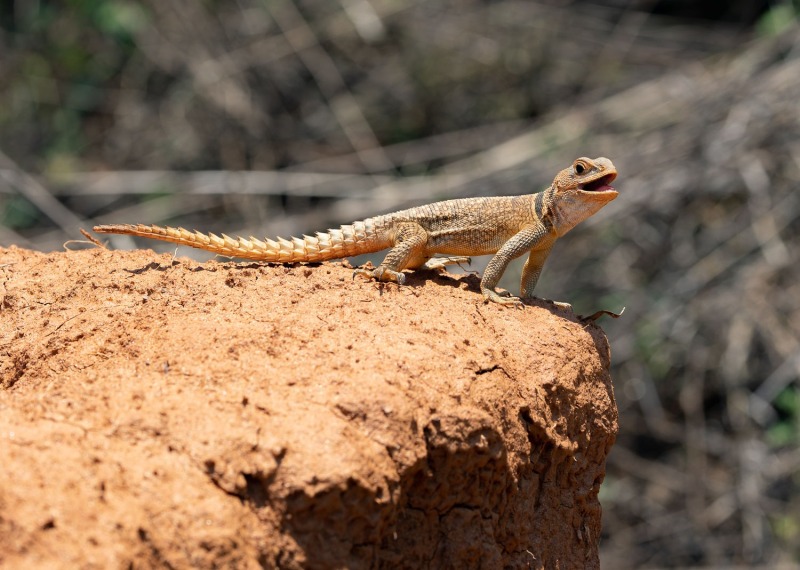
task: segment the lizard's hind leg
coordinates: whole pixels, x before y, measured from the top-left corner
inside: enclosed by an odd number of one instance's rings
[[[402,285],[405,281],[405,276],[401,270],[407,268],[412,260],[430,257],[426,253],[427,234],[420,224],[412,222],[398,224],[394,245],[379,266],[372,270],[360,268],[354,271],[354,276],[359,275],[371,279],[375,279],[379,281],[393,281]]]

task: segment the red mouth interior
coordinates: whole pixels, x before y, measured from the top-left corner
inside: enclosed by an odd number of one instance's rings
[[[581,190],[592,192],[599,192],[611,190],[615,189],[609,185],[616,177],[616,173],[611,173],[607,175],[586,183],[581,186]]]

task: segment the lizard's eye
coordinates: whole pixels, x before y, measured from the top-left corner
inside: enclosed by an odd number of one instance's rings
[[[582,162],[576,162],[574,166],[574,171],[575,169],[576,174],[581,175],[585,173],[587,169],[586,165]]]

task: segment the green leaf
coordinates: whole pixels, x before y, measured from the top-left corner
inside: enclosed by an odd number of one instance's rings
[[[790,2],[785,2],[774,6],[764,13],[756,24],[756,28],[759,34],[767,37],[776,36],[791,26],[798,18],[798,11]]]
[[[137,3],[118,0],[116,1],[104,2],[99,5],[95,18],[97,23],[101,30],[110,35],[121,37],[132,37],[139,31],[148,25],[148,16],[144,9]]]

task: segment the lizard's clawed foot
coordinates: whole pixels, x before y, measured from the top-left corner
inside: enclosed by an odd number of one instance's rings
[[[483,291],[485,302],[494,302],[502,305],[515,307],[516,308],[523,308],[524,304],[521,299],[512,295],[506,291],[499,293],[489,289]]]
[[[471,258],[464,256],[455,256],[451,257],[434,257],[430,259],[422,265],[422,269],[440,271],[445,269],[449,265],[460,265],[464,264],[469,265],[471,262]]]
[[[548,299],[541,299],[535,296],[524,296],[523,299],[529,301],[533,301],[537,300],[554,305],[556,308],[571,311],[573,311],[572,305],[568,303],[556,301]]]
[[[362,268],[356,269],[353,274],[353,280],[356,276],[360,276],[369,280],[374,279],[378,281],[385,282],[391,281],[403,285],[405,282],[405,274],[388,269],[382,266],[378,266],[377,268],[371,270]]]

